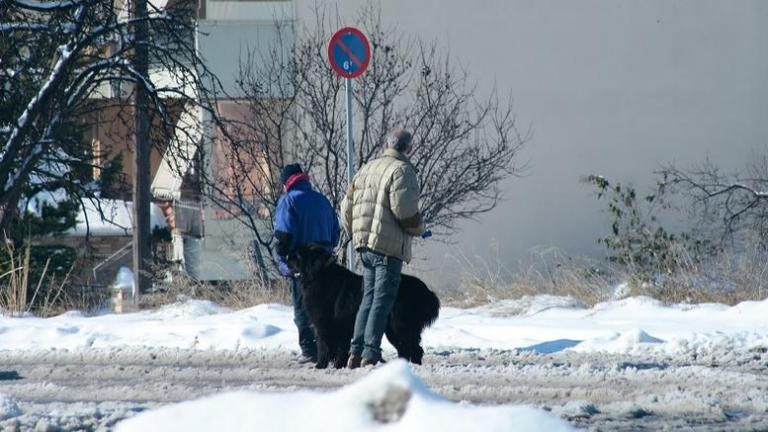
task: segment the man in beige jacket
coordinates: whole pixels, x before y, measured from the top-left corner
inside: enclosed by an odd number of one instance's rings
[[[363,266],[363,298],[356,319],[347,367],[354,369],[360,366],[374,365],[381,360],[381,341],[399,286],[403,261],[409,262],[411,258],[411,241],[414,236],[421,236],[426,231],[419,207],[420,190],[416,170],[406,156],[412,148],[412,134],[405,130],[397,129],[390,132],[385,142],[383,154],[363,166],[353,180],[342,203],[342,217],[345,230],[350,235],[355,249],[359,252]]]

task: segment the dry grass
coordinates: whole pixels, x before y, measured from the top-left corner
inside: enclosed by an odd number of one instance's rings
[[[759,246],[757,242],[745,241],[738,252],[727,250],[717,255],[697,260],[683,245],[675,245],[671,250],[672,258],[668,267],[660,269],[652,278],[640,278],[637,274],[648,274],[629,266],[622,269],[625,273],[624,280],[629,281],[629,295],[645,295],[669,303],[707,303],[714,302],[732,305],[745,301],[763,300],[768,296],[766,290],[768,271],[768,252]]]
[[[161,284],[155,292],[144,294],[140,297],[139,304],[140,309],[148,309],[189,299],[208,300],[233,309],[242,309],[265,303],[291,304],[291,294],[289,282],[282,278],[278,280],[261,282],[255,275],[252,280],[230,281],[223,283],[214,283],[198,281],[182,273],[177,273],[172,276],[172,281]]]
[[[0,275],[0,281],[3,285],[0,289],[0,307],[2,307],[4,314],[15,315],[20,315],[28,311],[27,304],[27,293],[30,268],[29,264],[31,251],[30,247],[26,247],[20,254],[17,254],[12,244],[7,242],[5,252],[7,257],[9,270]]]
[[[32,312],[37,316],[44,317],[54,316],[70,310],[79,310],[87,313],[104,308],[108,300],[108,294],[104,288],[75,285],[71,283],[70,277],[73,267],[65,275],[57,277],[48,272],[50,260],[46,262],[37,280],[31,280],[32,271],[30,263],[31,249],[29,245],[17,252],[9,242],[6,247],[4,256],[8,261],[9,270],[0,275],[0,309],[5,315],[19,316]]]
[[[648,296],[666,303],[721,303],[733,305],[748,300],[763,300],[768,294],[768,254],[757,247],[737,254],[722,254],[703,263],[697,262],[681,250],[675,269],[662,272],[649,281],[629,266],[614,266],[602,261],[571,257],[556,249],[541,250],[532,254],[513,271],[498,258],[490,261],[470,258],[465,255],[455,256],[456,265],[463,269],[459,285],[453,289],[439,292],[442,304],[460,307],[472,307],[504,299],[513,299],[542,294],[572,297],[587,305],[629,296]],[[69,310],[78,310],[88,313],[110,306],[111,289],[72,285],[68,275],[59,278],[40,276],[39,280],[30,281],[29,249],[21,251],[7,251],[11,259],[10,271],[0,275],[0,308],[5,314],[20,315],[31,311],[42,317],[57,315]],[[220,283],[204,283],[178,273],[173,275],[172,281],[158,284],[158,290],[140,296],[139,308],[148,309],[189,299],[208,300],[236,310],[264,303],[291,304],[290,284],[284,279],[262,282],[255,275],[251,280]],[[621,283],[627,287],[619,295],[613,291]]]
[[[441,298],[445,304],[461,307],[473,307],[504,299],[513,299],[542,294],[573,297],[591,305],[610,298],[610,287],[614,284],[609,273],[585,259],[577,260],[564,254],[555,248],[535,252],[526,262],[520,263],[519,270],[514,271],[502,264],[498,258],[492,261],[472,259],[462,254],[457,259],[459,267],[463,269],[459,285],[454,289],[441,293]]]
[[[87,314],[111,308],[113,291],[109,287],[81,285],[73,282],[70,277],[72,269],[65,275],[57,277],[47,273],[48,263],[37,280],[30,280],[32,272],[30,266],[30,246],[16,252],[11,245],[6,245],[5,255],[9,261],[7,267],[11,269],[0,275],[0,310],[5,315],[18,316],[31,312],[40,317],[50,317],[75,309]],[[198,299],[209,300],[221,305],[235,309],[240,309],[263,303],[278,303],[289,304],[291,300],[290,286],[284,279],[262,283],[256,278],[246,281],[234,281],[218,284],[206,283],[195,280],[186,275],[177,273],[173,275],[172,282],[160,283],[155,291],[140,296],[139,308],[152,308],[188,299]]]
[[[516,271],[512,271],[498,260],[490,263],[461,255],[457,262],[464,269],[458,288],[440,293],[444,304],[460,307],[473,307],[503,299],[513,299],[542,294],[573,297],[590,306],[603,301],[632,296],[648,296],[668,304],[677,303],[720,303],[732,305],[745,301],[765,299],[768,295],[768,257],[765,252],[755,248],[738,254],[724,253],[703,263],[697,263],[684,253],[680,254],[675,270],[668,270],[658,275],[651,281],[641,277],[631,267],[611,265],[593,260],[571,257],[554,248],[536,252]],[[616,286],[623,283],[627,286],[620,294],[614,292]]]
[[[63,313],[69,311],[77,310],[86,315],[102,311],[109,308],[110,296],[108,290],[102,286],[75,285],[68,283],[66,277],[60,281],[52,279],[48,282],[49,288],[46,290],[40,305],[35,307],[34,312],[36,316],[43,317],[55,316]]]

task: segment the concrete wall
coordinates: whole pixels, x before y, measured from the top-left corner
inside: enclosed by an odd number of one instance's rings
[[[608,232],[607,218],[588,187],[579,183],[580,176],[594,172],[622,182],[633,182],[642,190],[653,185],[650,173],[668,161],[686,165],[709,158],[728,169],[746,164],[754,150],[765,150],[768,143],[768,1],[636,0],[419,0],[381,0],[383,21],[426,40],[435,39],[477,79],[480,95],[495,86],[514,95],[520,125],[533,127],[534,136],[521,158],[531,163],[527,176],[504,183],[506,201],[478,221],[463,224],[464,232],[456,237],[457,246],[433,246],[415,253],[435,258],[424,266],[448,275],[456,273],[453,257],[459,252],[495,260],[491,245],[497,243],[502,264],[512,266],[537,246],[555,246],[574,254],[602,254],[594,239]],[[342,25],[355,25],[353,17],[357,1],[327,2],[332,11],[337,7],[343,13]],[[311,22],[312,0],[297,0],[297,18],[301,23]]]

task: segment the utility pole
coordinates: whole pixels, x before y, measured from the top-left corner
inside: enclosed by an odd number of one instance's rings
[[[135,87],[135,150],[133,163],[134,173],[133,196],[133,259],[134,285],[133,300],[136,305],[140,294],[148,291],[150,287],[149,268],[151,260],[150,191],[150,152],[151,148],[150,139],[150,126],[148,108],[148,97],[147,92],[143,85],[138,83]],[[148,41],[147,4],[146,0],[134,0],[134,17],[138,20],[135,26],[134,53],[134,66],[136,70],[144,79],[148,79]]]

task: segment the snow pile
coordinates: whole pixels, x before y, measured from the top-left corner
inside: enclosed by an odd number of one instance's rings
[[[612,295],[613,300],[620,300],[629,296],[631,292],[631,288],[628,282],[624,282],[615,286],[613,290],[613,297]]]
[[[15,417],[20,416],[22,412],[18,405],[18,403],[15,398],[4,394],[0,394],[0,420],[4,420]]]
[[[492,316],[502,317],[517,316],[531,316],[550,309],[581,309],[585,308],[584,303],[577,299],[570,297],[547,295],[539,295],[537,296],[524,296],[519,299],[510,299],[502,300],[477,308],[478,312],[485,313]]]
[[[474,309],[443,308],[436,323],[424,332],[423,343],[426,349],[518,349],[550,354],[566,350],[589,352],[638,353],[651,351],[669,354],[692,354],[723,349],[741,351],[768,346],[768,301],[747,302],[731,307],[719,304],[683,305],[666,305],[646,297],[636,297],[602,303],[590,308],[582,307],[567,298],[540,296],[516,301],[506,301]],[[235,312],[211,302],[191,300],[148,311],[119,315],[109,314],[91,317],[72,312],[48,319],[0,316],[0,349],[29,350],[54,348],[71,349],[138,347],[213,349],[217,350],[266,349],[295,350],[297,337],[291,307],[272,304],[264,304]],[[394,349],[386,341],[383,346],[388,356],[394,356]]]
[[[541,410],[523,406],[506,406],[480,407],[453,403],[431,392],[412,372],[404,361],[398,360],[372,372],[348,387],[329,393],[302,391],[285,394],[270,394],[239,391],[167,406],[140,414],[117,425],[116,432],[143,432],[181,430],[190,432],[219,430],[232,432],[264,430],[277,432],[305,430],[320,431],[421,431],[434,430],[443,432],[476,430],[483,431],[503,431],[516,430],[532,432],[539,431],[555,432],[573,430],[567,423]]]
[[[658,344],[666,342],[650,335],[644,331],[639,329],[635,329],[624,332],[614,332],[607,335],[594,338],[575,345],[573,349],[580,352],[595,351],[622,352],[629,352],[643,346],[643,344]]]
[[[248,309],[234,312],[209,301],[190,300],[185,302],[165,306],[157,310],[123,314],[107,314],[91,317],[87,317],[76,311],[45,319],[30,317],[20,318],[0,317],[0,333],[4,334],[0,342],[0,349],[31,350],[53,348],[62,349],[119,348],[126,347],[183,348],[236,350],[242,348],[252,349],[263,348],[293,348],[296,340],[291,308],[280,305],[261,305]]]
[[[191,300],[185,302],[162,306],[158,310],[147,312],[147,315],[153,319],[171,320],[176,319],[191,319],[211,316],[231,312],[231,310],[210,301],[200,300]]]
[[[735,350],[745,350],[768,345],[768,301],[745,302],[732,307],[720,304],[666,305],[649,297],[632,297],[598,304],[591,308],[582,307],[568,298],[545,296],[504,301],[469,310],[443,308],[437,325],[425,332],[424,340],[426,345],[440,348],[459,347],[518,349],[547,353],[552,353],[568,349],[583,351],[621,353],[636,353],[651,350],[672,354],[698,352],[725,346]]]

